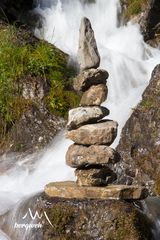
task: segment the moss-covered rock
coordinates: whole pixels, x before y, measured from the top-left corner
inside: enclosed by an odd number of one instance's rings
[[[131,20],[135,22],[139,23],[141,31],[144,37],[144,40],[148,43],[155,47],[159,46],[160,42],[159,32],[160,14],[160,1],[158,0],[121,0],[123,12],[123,18],[125,22]]]
[[[122,131],[121,139],[119,144],[118,149],[121,154],[123,159],[121,164],[117,164],[117,170],[119,169],[120,174],[119,177],[119,181],[122,183],[135,182],[133,183],[146,184],[149,188],[150,184],[154,189],[154,182],[159,179],[160,171],[160,123],[160,110],[159,106],[160,98],[160,64],[154,70],[152,74],[151,80],[149,85],[144,92],[142,100],[136,108],[127,122]],[[155,192],[153,188],[151,193]],[[158,184],[156,189],[159,189]]]
[[[17,28],[0,21],[0,46],[1,50],[0,55],[1,62],[0,63],[0,143],[1,149],[0,153],[7,149],[14,151],[38,150],[52,140],[57,131],[64,127],[65,122],[64,118],[70,108],[77,106],[79,98],[72,88],[72,79],[75,73],[73,69],[68,66],[68,55],[47,42],[36,39],[27,27],[21,26]]]
[[[43,233],[43,240],[68,240],[72,239],[79,240],[81,239],[86,240],[99,240],[97,239],[106,240],[148,240],[152,239],[150,224],[149,220],[141,213],[139,211],[132,203],[128,203],[124,201],[107,200],[102,201],[98,200],[76,200],[72,199],[68,200],[66,199],[46,198],[46,196],[43,200],[43,208],[44,209],[53,226],[44,218]]]

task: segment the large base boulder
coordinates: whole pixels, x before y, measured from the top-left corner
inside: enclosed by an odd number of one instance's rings
[[[133,203],[129,203],[124,201],[108,200],[103,201],[101,200],[90,200],[90,201],[83,199],[69,199],[51,198],[45,197],[43,201],[43,209],[46,213],[52,225],[52,227],[45,217],[42,231],[43,229],[43,240],[100,240],[142,240],[152,240],[151,228],[149,220],[135,207]]]

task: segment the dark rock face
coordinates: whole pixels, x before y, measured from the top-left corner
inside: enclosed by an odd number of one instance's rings
[[[145,40],[147,40],[151,39],[155,37],[157,25],[160,23],[160,1],[158,0],[150,0],[149,2],[149,6],[146,12],[146,15],[144,21],[145,19],[146,24],[146,28],[144,30],[143,28],[143,32]]]
[[[16,20],[21,20],[27,16],[28,12],[28,11],[32,9],[34,5],[34,0],[26,0],[28,1],[20,0],[16,0],[18,1],[12,0],[2,0],[0,3],[0,7],[2,8],[6,15],[9,20],[18,21]],[[4,17],[5,19],[5,17],[2,11],[1,11],[0,15]]]
[[[38,105],[36,104],[23,114],[20,120],[15,124],[10,133],[10,138],[9,142],[10,146],[9,151],[18,152],[25,152],[30,153],[41,150],[44,147],[50,142],[51,142],[56,134],[63,128],[64,128],[66,123],[64,119],[60,117],[57,117],[52,114],[47,110],[46,106],[43,103]]]
[[[132,203],[128,203],[124,201],[108,200],[101,201],[99,200],[77,200],[71,199],[71,200],[55,198],[45,198],[43,201],[43,210],[45,210],[53,226],[54,227],[50,226],[46,219],[43,228],[43,239],[46,240],[50,239],[59,240],[68,240],[72,239],[79,240],[81,239],[86,240],[129,240],[148,240],[152,239],[149,223],[145,217],[134,207]]]
[[[134,111],[130,118],[127,122],[122,132],[122,136],[118,147],[118,151],[120,152],[123,159],[120,165],[117,164],[117,171],[119,174],[119,181],[125,183],[137,183],[148,185],[152,184],[159,179],[160,173],[160,109],[159,105],[160,103],[160,64],[154,70],[152,74],[151,80],[149,85],[146,89],[143,95],[143,98],[141,102]]]

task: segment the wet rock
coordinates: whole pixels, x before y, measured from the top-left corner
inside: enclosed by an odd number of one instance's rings
[[[83,91],[83,92],[87,90],[92,86],[95,85],[102,84],[106,85],[106,79],[107,79],[109,75],[107,71],[102,69],[91,69],[84,71],[77,76],[74,81],[74,89],[77,91]]]
[[[80,168],[96,164],[99,165],[106,166],[109,164],[113,164],[119,161],[120,161],[120,155],[113,149],[107,146],[103,145],[96,145],[86,146],[74,144],[69,147],[69,148],[66,155],[66,161],[67,165],[73,168]]]
[[[80,31],[79,42],[78,56],[78,60],[80,67],[81,70],[83,70],[91,68],[98,68],[100,64],[100,56],[98,51],[96,42],[94,34],[94,32],[91,25],[90,20],[84,17],[81,21]]]
[[[67,125],[67,129],[69,130],[78,128],[78,127],[87,123],[94,123],[108,115],[109,115],[109,110],[107,108],[103,107],[98,107],[94,106],[96,107],[80,107],[73,109],[69,111],[69,120]]]
[[[133,183],[145,184],[152,191],[149,193],[154,194],[154,182],[156,182],[160,175],[160,137],[160,109],[159,105],[160,101],[160,64],[154,70],[149,84],[143,94],[142,100],[136,108],[122,130],[121,138],[117,149],[120,153],[122,157],[122,162],[117,164],[117,172],[121,171],[118,177],[120,183],[126,183],[126,179],[131,178]]]
[[[66,134],[66,138],[68,138],[75,142],[75,143],[85,145],[111,145],[115,139],[117,135],[117,126],[118,126],[117,122],[113,121],[105,120],[107,121],[102,121],[98,123],[92,124],[88,124],[81,127],[75,130],[70,131],[67,133]]]
[[[113,185],[105,187],[83,187],[77,186],[77,184],[73,182],[56,182],[54,183],[50,183],[45,186],[45,192],[48,196],[52,197],[56,197],[72,199],[74,198],[79,199],[117,199],[115,200],[124,199],[143,199],[147,197],[148,193],[146,189],[142,187],[131,185],[133,186],[121,185]]]
[[[101,200],[93,199],[88,201],[87,199],[75,199],[51,198],[45,196],[43,200],[41,205],[42,211],[45,211],[52,224],[52,227],[44,217],[43,232],[43,240],[47,240],[51,239],[58,240],[66,239],[67,240],[71,239],[80,240],[80,239],[87,240],[107,240],[111,239],[118,240],[139,240],[141,239],[146,240],[150,240],[153,238],[151,232],[151,225],[148,219],[132,202],[111,200]]]
[[[107,167],[99,167],[99,169],[96,165],[93,169],[92,166],[89,168],[77,169],[75,170],[76,182],[79,186],[106,186],[111,183],[113,183],[116,179],[116,175],[112,170]]]
[[[103,103],[107,98],[108,93],[108,89],[106,85],[102,84],[97,84],[99,85],[92,86],[85,92],[83,94],[80,102],[80,106],[98,106],[102,104],[100,103]]]

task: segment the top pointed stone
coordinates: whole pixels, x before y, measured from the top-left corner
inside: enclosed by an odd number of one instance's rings
[[[80,66],[80,69],[81,71],[92,68],[98,68],[100,64],[100,56],[97,47],[96,41],[92,27],[89,19],[84,17],[81,21],[80,32],[79,41],[78,58],[78,62]]]

